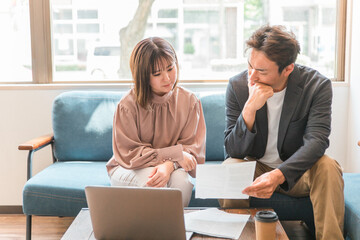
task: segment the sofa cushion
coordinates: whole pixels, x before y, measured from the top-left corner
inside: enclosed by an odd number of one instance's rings
[[[206,124],[206,129],[207,133],[206,140],[206,161],[224,161],[224,141],[225,119],[225,94],[223,93],[215,94],[213,93],[208,95],[204,94],[205,95],[199,97],[202,105]]]
[[[103,91],[99,92],[89,91],[73,91],[60,94],[54,101],[53,106],[52,116],[54,139],[55,139],[54,150],[55,157],[60,161],[77,161],[81,160],[88,161],[107,161],[112,155],[112,130],[113,118],[117,103],[119,102],[123,94],[119,92],[107,92]]]
[[[345,184],[344,190],[345,202],[345,217],[344,230],[346,239],[360,239],[360,173],[344,173],[344,176],[343,176]]]
[[[56,162],[43,170],[34,176],[25,184],[23,192],[23,210],[25,214],[32,215],[70,216],[76,216],[82,208],[87,206],[84,189],[89,185],[110,185],[109,178],[105,166],[106,162],[94,161],[84,161],[76,162],[73,161],[69,162]]]
[[[112,155],[112,132],[113,116],[117,105],[124,93],[120,92],[90,91],[71,91],[60,94],[54,101],[52,115],[54,138],[55,138],[54,151],[55,157],[60,161],[77,161],[81,160],[90,161],[107,161]],[[199,97],[203,107],[207,130],[206,147],[206,161],[223,161],[224,157],[224,145],[223,147],[225,124],[225,110],[224,105],[225,97],[224,93],[204,95]]]

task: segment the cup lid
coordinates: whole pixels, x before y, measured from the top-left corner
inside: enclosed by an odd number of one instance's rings
[[[274,222],[278,220],[278,216],[277,215],[274,211],[258,211],[255,216],[255,220],[262,222]]]

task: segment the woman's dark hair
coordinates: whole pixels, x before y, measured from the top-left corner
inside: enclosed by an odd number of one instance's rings
[[[295,63],[297,56],[300,52],[300,47],[295,35],[291,32],[287,31],[285,27],[280,25],[271,26],[265,25],[254,32],[252,36],[246,41],[247,49],[251,48],[264,53],[269,59],[277,64],[279,68],[279,73],[281,73],[285,67],[293,63]]]
[[[151,74],[158,70],[162,70],[162,64],[166,61],[167,65],[171,65],[175,63],[177,68],[177,78],[173,88],[175,88],[179,78],[179,69],[177,57],[174,49],[169,42],[161,38],[157,37],[152,37],[144,39],[137,44],[133,50],[130,59],[130,67],[135,85],[134,90],[135,90],[136,100],[139,105],[146,108],[151,97],[151,93],[150,78]]]

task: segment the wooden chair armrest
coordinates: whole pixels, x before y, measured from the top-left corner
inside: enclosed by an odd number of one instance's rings
[[[19,145],[18,148],[20,150],[34,150],[38,148],[48,144],[52,142],[50,141],[53,141],[54,137],[53,133],[51,133],[31,140]]]

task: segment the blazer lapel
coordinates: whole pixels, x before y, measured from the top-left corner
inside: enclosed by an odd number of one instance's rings
[[[301,80],[299,75],[299,71],[296,65],[293,71],[290,75],[288,80],[286,92],[285,94],[283,106],[280,119],[279,126],[278,141],[277,146],[279,154],[281,154],[281,148],[283,144],[286,133],[292,116],[296,108],[303,89]]]
[[[256,112],[256,120],[259,133],[260,131],[262,142],[263,140],[264,151],[265,153],[266,143],[267,145],[268,131],[268,124],[267,109],[267,105],[265,102],[265,105]]]

